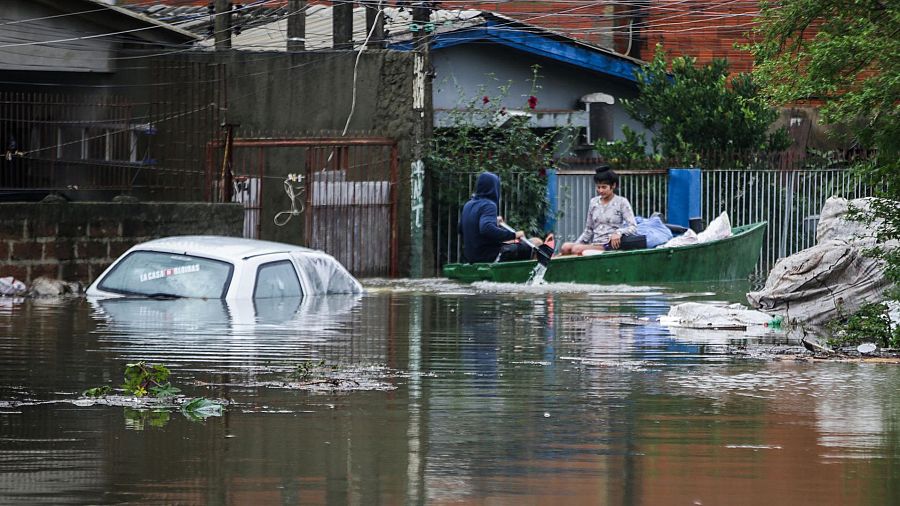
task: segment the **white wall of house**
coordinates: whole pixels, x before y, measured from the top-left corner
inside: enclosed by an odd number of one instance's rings
[[[500,45],[485,43],[472,43],[433,50],[431,54],[435,75],[433,86],[433,97],[436,127],[449,126],[448,111],[460,108],[465,101],[487,94],[492,97],[499,95],[499,87],[511,83],[503,105],[510,109],[528,110],[527,99],[533,92],[538,98],[538,104],[531,123],[539,127],[563,126],[569,124],[586,128],[588,119],[581,97],[598,92],[613,96],[613,104],[608,108],[612,123],[613,140],[622,139],[621,129],[625,124],[637,132],[646,132],[642,125],[630,118],[621,105],[621,98],[631,98],[637,94],[634,85],[596,72],[561,63]],[[540,64],[538,84],[540,88],[532,92],[532,66]],[[648,131],[647,140],[652,135]]]

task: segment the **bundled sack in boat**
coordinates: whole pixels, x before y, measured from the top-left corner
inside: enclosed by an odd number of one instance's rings
[[[691,244],[695,244],[699,242],[696,234],[692,229],[688,229],[681,235],[677,236],[660,246],[663,247],[676,247],[683,246]]]
[[[698,234],[689,229],[683,234],[672,239],[663,244],[662,247],[677,247],[692,244],[709,242],[726,238],[731,237],[732,233],[730,219],[727,212],[723,212],[709,224],[706,229]]]
[[[821,324],[847,313],[853,313],[865,304],[881,302],[891,285],[885,276],[885,266],[882,260],[866,256],[865,250],[875,244],[884,249],[898,248],[898,240],[877,244],[873,230],[878,227],[861,227],[860,223],[848,220],[846,214],[851,205],[864,211],[868,206],[867,199],[859,199],[849,202],[844,198],[833,198],[827,200],[821,212],[817,230],[818,244],[778,261],[770,272],[764,287],[758,291],[748,293],[747,298],[752,306],[767,312],[781,314],[786,318],[811,324]]]
[[[637,225],[637,234],[642,235],[646,237],[646,248],[654,248],[669,241],[673,238],[673,233],[666,225],[659,216],[652,216],[649,218],[636,217]]]
[[[698,242],[703,243],[724,239],[732,236],[732,227],[729,216],[727,212],[722,212],[719,216],[712,221],[703,231],[697,234]]]

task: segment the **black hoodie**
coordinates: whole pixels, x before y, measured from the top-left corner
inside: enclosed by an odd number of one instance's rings
[[[471,263],[484,262],[493,262],[497,259],[503,242],[515,239],[515,233],[498,226],[497,221],[497,211],[500,194],[500,178],[491,172],[485,172],[479,175],[476,184],[476,192],[463,208],[459,224],[459,232],[462,237],[464,247],[463,252],[466,261]]]

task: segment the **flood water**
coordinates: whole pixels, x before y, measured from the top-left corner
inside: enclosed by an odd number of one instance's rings
[[[740,301],[744,286],[714,287],[699,293],[667,288],[471,286],[428,280],[369,282],[364,296],[231,304],[216,301],[90,300],[0,300],[0,504],[489,504],[493,505],[662,504],[709,505],[900,504],[900,366],[885,364],[826,363],[750,358],[725,345],[785,342],[777,333],[746,341],[742,333],[713,331],[672,332],[655,319],[683,301]],[[124,365],[142,360],[171,368],[170,381],[186,395],[227,401],[224,414],[194,422],[176,409],[158,410],[95,403],[82,398],[82,390],[100,385],[121,386]],[[298,381],[297,366],[314,369],[310,378],[331,378],[333,382]]]

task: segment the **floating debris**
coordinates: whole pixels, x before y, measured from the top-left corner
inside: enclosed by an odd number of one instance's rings
[[[877,346],[873,343],[863,343],[857,346],[857,351],[862,354],[869,354],[873,353],[877,350]]]
[[[645,371],[650,364],[648,361],[634,360],[619,360],[597,359],[578,357],[560,357],[561,360],[580,363],[587,366],[591,366],[617,368],[633,371]]]

